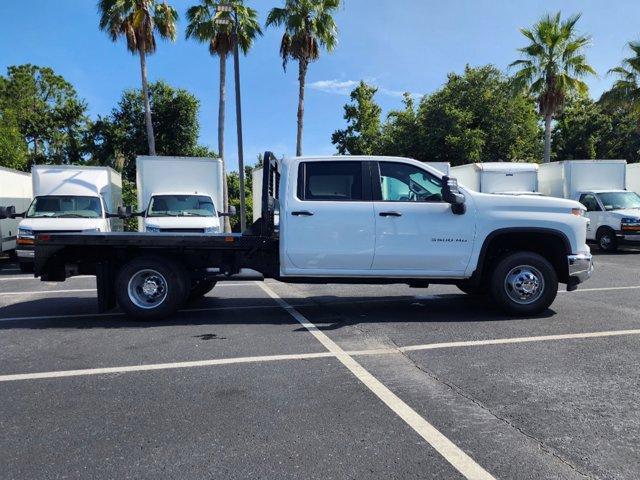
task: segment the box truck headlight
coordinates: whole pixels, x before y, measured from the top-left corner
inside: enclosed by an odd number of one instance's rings
[[[19,245],[34,245],[34,234],[31,229],[23,228],[19,228],[18,231],[16,243]]]
[[[156,233],[160,232],[160,227],[156,226],[147,225],[146,227],[146,231],[149,232],[156,232]]]
[[[626,231],[640,232],[640,218],[633,218],[627,217],[629,218],[622,218],[621,223],[621,230]]]
[[[86,229],[82,231],[85,233],[99,232],[101,231],[100,228],[90,228],[92,229]]]

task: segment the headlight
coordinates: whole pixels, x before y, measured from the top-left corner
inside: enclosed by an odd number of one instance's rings
[[[18,231],[18,237],[27,238],[33,238],[34,236],[34,234],[32,230],[31,229],[23,228],[19,228]]]
[[[621,230],[625,231],[640,232],[640,219],[638,218],[632,218],[628,217],[626,218],[622,218],[621,221]]]
[[[215,227],[205,227],[204,232],[205,233],[217,233],[218,231],[219,230]]]
[[[83,230],[84,233],[99,232],[100,232],[100,228],[90,228],[92,229],[87,229]]]
[[[585,212],[585,210],[581,208],[574,208],[571,210],[571,214],[577,216],[583,216]]]
[[[148,225],[146,227],[146,231],[149,232],[160,232],[160,228],[156,226],[152,226]]]
[[[621,223],[624,224],[628,224],[635,225],[640,224],[640,218],[622,218]]]

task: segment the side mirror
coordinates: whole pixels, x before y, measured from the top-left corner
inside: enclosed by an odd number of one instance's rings
[[[16,213],[15,206],[9,206],[7,207],[0,207],[0,219],[14,218],[19,217],[24,217],[25,213]]]
[[[457,179],[446,176],[442,177],[443,182],[442,193],[443,200],[451,205],[452,211],[455,214],[460,215],[466,213],[465,198],[460,192],[458,188]]]
[[[235,206],[231,205],[229,205],[227,213],[222,212],[218,212],[218,216],[223,216],[221,217],[229,216],[229,217],[237,215],[236,214],[236,210]]]
[[[127,219],[144,214],[144,212],[140,213],[133,212],[131,206],[119,206],[117,209],[117,213],[106,213],[107,218],[114,218]]]

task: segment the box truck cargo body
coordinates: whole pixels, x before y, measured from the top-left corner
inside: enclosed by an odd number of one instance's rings
[[[504,162],[488,162],[484,163],[476,163],[458,166],[451,168],[451,176],[455,177],[460,183],[478,192],[498,194],[533,194],[538,193],[538,164],[532,163]]]
[[[602,250],[614,252],[620,244],[640,244],[640,197],[637,193],[627,190],[627,166],[625,160],[571,160],[540,165],[539,180],[541,192],[546,195],[576,200],[580,201],[587,209],[586,215],[590,219],[587,234],[588,241],[596,241]]]
[[[109,218],[108,213],[115,213],[122,202],[122,184],[120,174],[108,167],[39,165],[32,168],[32,182],[34,198],[19,225],[16,252],[22,269],[28,271],[32,266],[34,251],[33,247],[35,234],[48,232],[99,232],[122,231],[123,221],[117,218]]]
[[[223,197],[224,180],[222,161],[218,159],[198,157],[140,156],[136,160],[137,170],[137,179],[138,209],[145,213],[139,220],[139,230],[152,232],[197,233],[217,233],[221,231],[220,213],[224,210]]]
[[[628,164],[626,178],[627,190],[640,194],[640,163],[636,163],[632,164]]]
[[[0,167],[0,206],[14,206],[17,212],[22,212],[26,211],[30,204],[32,199],[32,185],[31,174],[6,168]],[[20,222],[20,218],[7,218],[0,221],[0,253],[11,252],[15,250],[18,227]]]

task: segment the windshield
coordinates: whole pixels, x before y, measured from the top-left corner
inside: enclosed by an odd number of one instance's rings
[[[605,193],[599,193],[598,196],[606,211],[625,209],[640,209],[640,196],[634,192],[607,192]]]
[[[57,196],[40,196],[35,198],[30,207],[26,216],[29,218],[102,218],[102,209],[99,197],[81,196],[55,195]]]
[[[215,209],[214,204],[211,198],[207,196],[197,195],[158,195],[152,197],[148,208],[147,217],[169,217],[182,216],[205,217],[211,217],[215,216]]]

